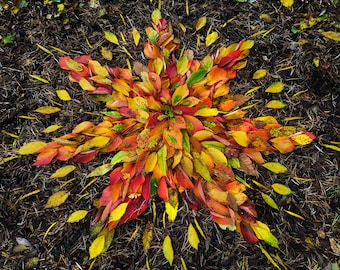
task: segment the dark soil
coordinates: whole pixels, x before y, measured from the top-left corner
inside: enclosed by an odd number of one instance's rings
[[[63,164],[56,162],[47,167],[33,167],[34,156],[24,156],[5,162],[1,159],[16,156],[19,147],[32,140],[48,140],[69,132],[78,123],[85,120],[97,122],[104,107],[68,81],[67,74],[59,68],[57,60],[62,54],[49,46],[55,46],[74,56],[87,54],[107,65],[125,67],[127,56],[121,48],[106,41],[103,36],[103,30],[108,30],[120,36],[121,31],[126,38],[125,46],[136,60],[144,62],[141,55],[143,41],[136,49],[131,34],[133,27],[138,29],[144,42],[146,38],[144,30],[150,23],[151,12],[157,7],[159,1],[65,1],[65,10],[59,16],[56,0],[47,5],[39,1],[11,1],[0,1],[0,121],[1,125],[0,163],[0,269],[29,269],[31,257],[40,259],[34,269],[89,269],[90,263],[88,249],[93,239],[90,235],[91,223],[95,215],[93,203],[107,184],[107,177],[102,177],[80,194],[89,181],[86,174],[109,157],[104,155],[87,165],[77,165],[79,169],[73,174],[76,179],[67,184],[65,180],[51,180],[48,176]],[[242,94],[260,84],[263,88],[253,93],[250,103],[259,102],[257,106],[250,109],[248,115],[252,117],[272,114],[282,123],[285,117],[302,116],[300,120],[286,121],[286,125],[296,125],[314,133],[318,137],[312,144],[301,147],[289,155],[272,155],[267,159],[281,162],[290,169],[288,174],[276,175],[257,167],[260,177],[256,180],[269,187],[274,182],[286,184],[294,191],[291,196],[272,195],[281,211],[274,210],[265,204],[256,188],[248,191],[248,195],[256,204],[260,220],[268,225],[279,241],[279,251],[262,244],[282,269],[338,269],[340,251],[339,152],[321,146],[340,141],[340,43],[323,37],[321,31],[340,31],[340,9],[335,0],[297,0],[291,9],[284,8],[279,1],[251,1],[244,3],[217,0],[205,1],[189,1],[189,15],[186,14],[185,1],[162,1],[161,11],[164,17],[172,23],[175,33],[185,48],[193,50],[196,58],[201,59],[218,48],[248,38],[259,31],[273,29],[269,34],[255,36],[255,45],[247,59],[247,67],[239,72],[232,85],[232,92]],[[182,269],[181,256],[186,263],[187,269],[275,269],[258,247],[248,244],[235,232],[224,231],[214,224],[204,210],[195,214],[208,239],[201,241],[198,252],[191,248],[186,238],[187,220],[181,217],[192,214],[182,203],[177,220],[169,226],[175,251],[175,260],[171,268],[164,258],[162,251],[164,232],[162,220],[163,205],[157,202],[158,217],[153,231],[154,237],[147,255],[143,250],[142,237],[145,226],[152,218],[151,207],[139,219],[117,228],[112,244],[108,251],[96,259],[92,269],[146,269],[146,257],[152,269]],[[273,97],[262,90],[278,79],[288,85],[278,97],[288,105],[283,110],[269,111],[264,105]],[[37,107],[61,103],[55,93],[55,89],[67,89],[74,100],[62,103],[61,113],[46,116],[33,112]],[[47,200],[63,183],[72,194],[64,205],[52,209],[43,209]],[[93,209],[82,222],[70,224],[66,222],[68,215],[78,209]],[[205,48],[204,38],[210,25],[219,33],[219,39],[211,47]],[[326,14],[328,18],[294,34],[291,29]],[[259,81],[251,80],[252,74],[260,68],[268,70],[268,75]],[[207,25],[197,33],[194,24],[200,16],[207,16]],[[113,53],[113,61],[106,61],[101,55],[101,46],[108,47]],[[40,131],[52,124],[61,124],[63,128],[51,134],[45,134]],[[18,237],[26,239],[32,245],[24,251],[18,250]],[[37,75],[48,80],[50,84],[43,84],[28,75]],[[305,220],[288,215],[283,208],[303,216]],[[37,47],[37,43],[51,50],[54,55],[49,55]],[[40,192],[18,201],[21,196],[36,190]],[[263,13],[271,15],[272,22],[259,18]],[[14,41],[6,44],[4,40],[7,35],[14,35]],[[22,6],[15,15],[12,11],[15,5]],[[201,46],[196,47],[198,33],[201,37]],[[294,175],[312,180],[293,180]],[[187,27],[184,34],[179,26],[179,22]],[[136,228],[140,228],[136,236],[130,239]],[[33,116],[33,121],[18,116]],[[321,62],[317,68],[314,59]],[[56,222],[54,226],[46,233],[49,227]],[[277,71],[289,66],[293,68]]]

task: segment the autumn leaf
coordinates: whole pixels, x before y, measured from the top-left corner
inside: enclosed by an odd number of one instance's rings
[[[61,99],[63,101],[68,101],[72,100],[72,99],[67,91],[63,89],[59,90],[56,90],[56,93],[59,99]]]
[[[286,213],[290,215],[298,218],[302,220],[305,220],[305,218],[300,215],[290,211],[286,210],[284,210]]]
[[[34,154],[39,152],[43,147],[47,145],[45,142],[41,141],[33,141],[31,142],[26,144],[21,147],[18,151],[19,154],[22,155]]]
[[[174,253],[170,236],[168,235],[167,235],[164,240],[163,245],[163,250],[164,256],[169,263],[171,265],[172,265],[174,257]]]
[[[330,39],[340,42],[340,33],[338,32],[329,31],[325,32],[321,32],[322,35],[327,38]]]
[[[70,194],[71,193],[65,190],[63,190],[55,193],[49,197],[47,202],[45,206],[45,208],[51,208],[59,206],[64,203]]]
[[[36,112],[43,114],[47,114],[45,115],[56,113],[60,111],[60,108],[51,106],[42,106],[33,111]]]
[[[246,132],[244,131],[231,131],[231,135],[238,144],[244,147],[247,147],[249,145],[250,141],[250,139],[248,137]]]
[[[277,210],[279,209],[275,201],[268,195],[264,193],[261,193],[261,195],[264,201],[271,207]]]
[[[39,81],[44,83],[49,84],[49,81],[37,75],[31,75],[29,76]]]
[[[105,39],[114,44],[119,45],[119,42],[117,36],[113,33],[109,31],[104,31],[104,35]]]
[[[61,178],[66,176],[70,173],[76,169],[77,168],[73,165],[67,165],[65,166],[64,166],[56,170],[50,177],[51,178]]]
[[[336,146],[337,145],[325,144],[321,144],[323,147],[337,151],[339,151],[340,153],[340,147]]]
[[[151,223],[147,223],[145,228],[144,231],[142,239],[143,244],[143,248],[145,252],[149,250],[153,236],[153,225]]]
[[[264,240],[265,242],[273,247],[278,248],[278,241],[275,236],[271,233],[269,227],[265,224],[257,220],[255,224],[250,224],[251,227],[255,233],[256,237],[261,240]]]
[[[219,37],[218,32],[213,32],[207,35],[205,43],[206,47],[208,47],[215,42],[218,38]]]
[[[206,16],[204,16],[200,17],[196,22],[196,26],[195,27],[196,31],[197,31],[204,27],[206,24],[207,19]]]
[[[281,109],[285,107],[286,105],[286,104],[279,100],[272,100],[268,102],[267,102],[265,106],[266,107],[272,109]]]
[[[281,270],[281,268],[279,266],[270,255],[261,245],[257,245],[260,249],[263,254],[265,255],[268,260],[273,266],[279,270]]]
[[[281,164],[277,162],[268,162],[264,164],[262,164],[262,166],[271,171],[277,174],[282,173],[288,172],[287,171],[288,169],[286,167]]]
[[[175,206],[175,208],[172,204],[168,202],[166,202],[165,205],[165,210],[168,216],[169,221],[173,222],[176,218],[178,209],[178,202]]]
[[[190,244],[194,249],[198,250],[198,245],[200,242],[198,235],[193,225],[190,223],[188,227],[188,240]]]
[[[111,169],[112,171],[112,169],[114,165],[110,164],[104,164],[100,166],[91,171],[87,176],[88,178],[91,177],[102,176],[109,172]]]
[[[315,139],[315,135],[305,132],[303,132],[298,134],[294,134],[289,138],[292,140],[296,143],[300,145],[304,145],[309,144]]]
[[[132,34],[134,41],[135,45],[138,46],[140,39],[140,35],[139,31],[135,28],[132,30]]]
[[[260,79],[266,76],[267,72],[268,71],[264,69],[260,69],[256,71],[255,71],[252,77],[252,79]]]
[[[125,203],[123,203],[119,204],[116,208],[111,211],[109,219],[109,222],[117,221],[121,219],[121,217],[125,214],[128,204],[126,201]]]
[[[113,57],[112,53],[108,48],[104,47],[101,48],[101,53],[104,59],[111,61]]]
[[[282,92],[282,91],[284,88],[285,84],[281,82],[273,82],[265,91],[265,92],[270,93],[278,93]]]
[[[285,7],[289,8],[294,4],[294,0],[280,0],[281,4]]]
[[[104,235],[100,235],[93,241],[89,249],[90,259],[92,259],[98,256],[104,251],[105,243],[105,237]]]
[[[292,193],[291,189],[287,186],[279,183],[275,183],[271,185],[274,191],[279,194],[282,195],[288,195]]]
[[[70,215],[67,220],[68,223],[73,223],[78,222],[86,217],[86,216],[88,212],[87,210],[80,210],[76,211],[71,214]]]

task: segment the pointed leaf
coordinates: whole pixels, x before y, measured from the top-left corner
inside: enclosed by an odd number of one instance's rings
[[[132,30],[132,34],[134,41],[135,45],[138,46],[140,39],[140,35],[139,31],[135,28]]]
[[[169,263],[171,265],[172,265],[174,257],[174,253],[172,245],[171,239],[168,234],[164,239],[163,246],[163,250],[164,256]]]
[[[65,166],[60,168],[55,171],[50,177],[51,178],[61,178],[66,176],[70,173],[76,169],[77,168],[73,165],[67,165]]]
[[[104,164],[96,168],[87,175],[87,178],[91,177],[102,176],[109,172],[111,169],[112,171],[112,169],[114,165],[110,164]]]
[[[281,269],[278,264],[277,264],[266,250],[260,245],[258,245],[258,246],[263,254],[265,255],[268,260],[273,266],[279,270],[281,270]]]
[[[157,25],[158,25],[160,20],[162,17],[161,13],[159,9],[155,9],[152,13],[151,15],[151,19],[154,24]]]
[[[207,19],[206,16],[204,16],[200,17],[196,22],[196,26],[195,27],[196,31],[197,31],[204,27],[206,24]]]
[[[187,85],[185,84],[176,88],[173,94],[172,95],[172,103],[173,105],[177,105],[180,102],[186,97],[189,95],[189,91]]]
[[[105,237],[104,235],[100,235],[94,240],[89,249],[90,259],[92,259],[98,256],[104,251],[105,243]]]
[[[327,144],[320,144],[326,148],[331,149],[337,151],[339,151],[340,153],[340,147],[339,147],[335,145]]]
[[[109,31],[104,31],[104,35],[105,39],[114,44],[119,45],[119,43],[118,39],[116,35]]]
[[[121,217],[125,214],[128,204],[127,202],[119,204],[110,214],[109,221],[110,222],[117,221],[121,219]]]
[[[312,134],[308,132],[305,132],[303,133],[290,136],[290,139],[294,141],[296,143],[300,145],[304,145],[309,144],[315,139],[315,135]]]
[[[113,57],[113,55],[111,51],[107,48],[106,47],[102,47],[101,50],[101,55],[102,55],[104,59],[111,61]]]
[[[261,195],[264,201],[271,207],[277,210],[278,210],[278,207],[275,201],[268,195],[264,193],[261,193]]]
[[[51,125],[49,126],[43,130],[41,131],[45,133],[50,133],[55,131],[63,127],[60,125]]]
[[[293,212],[286,210],[284,210],[285,212],[292,216],[296,217],[300,219],[305,220],[305,218],[300,215],[297,214]]]
[[[55,193],[49,197],[47,202],[45,206],[45,208],[51,208],[59,206],[64,203],[70,194],[71,193],[65,190],[63,190]]]
[[[190,223],[188,227],[188,240],[190,244],[194,249],[198,250],[198,245],[200,242],[198,235],[193,225]]]
[[[19,154],[24,155],[30,154],[34,154],[38,152],[44,147],[48,144],[42,141],[34,141],[29,143],[28,143],[22,146],[18,151]]]
[[[327,38],[330,39],[340,42],[340,32],[326,31],[328,32],[321,32],[322,35]]]
[[[215,42],[218,38],[219,37],[218,32],[213,32],[207,35],[205,43],[206,47],[208,47]]]
[[[79,210],[74,212],[73,212],[68,218],[67,222],[69,223],[73,223],[78,222],[86,217],[86,216],[88,212],[87,210]]]
[[[268,103],[266,103],[265,107],[272,109],[281,109],[285,107],[286,105],[285,103],[279,100],[273,100],[269,101]]]
[[[56,113],[60,111],[60,108],[51,106],[42,106],[33,111],[36,112],[43,114],[47,114],[45,115]]]
[[[166,161],[167,153],[167,149],[166,145],[164,145],[158,150],[157,155],[157,162],[160,170],[163,176],[166,176],[167,172],[167,166]]]
[[[80,133],[94,126],[94,124],[93,123],[88,121],[83,121],[85,122],[82,122],[75,127],[73,128],[72,133]]]
[[[173,222],[174,221],[175,221],[177,215],[178,207],[178,202],[175,207],[169,202],[165,202],[165,210],[168,216],[169,221]]]
[[[256,71],[255,71],[252,77],[252,79],[260,79],[266,76],[267,72],[268,71],[264,69],[260,69]]]
[[[262,166],[271,171],[277,174],[282,173],[288,172],[287,171],[288,169],[284,166],[281,164],[277,162],[268,162],[262,165]]]
[[[294,4],[294,0],[280,0],[281,4],[285,7],[289,8]]]
[[[279,183],[275,183],[271,185],[274,191],[279,194],[282,195],[288,195],[292,193],[291,189],[287,186]]]
[[[144,231],[142,239],[143,244],[143,248],[145,252],[149,250],[153,236],[153,230],[152,232],[153,227],[151,223],[147,223],[145,228]]]
[[[64,101],[68,101],[72,100],[68,92],[67,91],[62,89],[63,90],[56,90],[56,95],[57,93],[58,98]]]
[[[188,86],[190,86],[198,82],[204,78],[207,72],[207,70],[203,69],[199,69],[201,70],[194,71],[189,77],[186,82]]]
[[[278,93],[282,92],[282,91],[284,88],[285,84],[281,82],[273,82],[265,91],[265,92],[270,93]]]
[[[217,116],[218,114],[219,113],[217,108],[203,108],[198,110],[193,114],[196,116],[201,116],[206,117],[213,116]]]
[[[110,164],[114,165],[122,161],[126,155],[127,156],[129,153],[129,151],[122,151],[124,150],[120,151],[116,154],[114,156],[111,160]]]
[[[176,69],[178,74],[183,75],[188,71],[189,67],[188,63],[189,63],[188,57],[184,56],[180,57],[176,63]]]
[[[246,132],[244,131],[233,131],[232,130],[231,135],[236,142],[241,146],[244,147],[248,147],[249,143],[250,143],[250,139],[248,137]]]
[[[278,248],[278,241],[276,237],[271,233],[269,227],[265,224],[257,220],[255,224],[250,224],[251,227],[255,233],[257,238],[261,240],[264,240],[265,242],[273,247]]]
[[[82,77],[79,81],[79,84],[83,90],[88,91],[92,91],[96,90],[96,86],[95,88],[92,83],[90,81],[83,77],[83,79]]]

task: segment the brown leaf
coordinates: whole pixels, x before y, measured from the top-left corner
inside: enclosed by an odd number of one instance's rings
[[[237,94],[233,96],[233,100],[237,102],[236,103],[235,106],[239,107],[240,106],[247,102],[247,101],[252,97],[239,94]]]
[[[148,72],[148,68],[143,64],[141,62],[135,61],[133,63],[133,70],[137,76],[140,76],[141,72]]]
[[[258,175],[257,171],[255,169],[251,160],[246,154],[242,153],[239,156],[240,166],[241,164],[241,170],[243,170],[247,175],[256,176]]]

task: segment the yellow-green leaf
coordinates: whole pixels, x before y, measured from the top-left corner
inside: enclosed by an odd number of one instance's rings
[[[194,249],[198,250],[198,245],[200,242],[198,235],[193,225],[190,223],[188,227],[188,240],[190,244]]]
[[[51,125],[49,126],[42,131],[42,132],[46,133],[50,133],[55,131],[63,127],[60,125]]]
[[[163,175],[165,176],[167,172],[167,162],[166,164],[167,148],[165,144],[158,150],[157,155],[157,160],[159,168]]]
[[[248,50],[252,48],[254,46],[255,42],[254,40],[247,40],[243,42],[240,47],[239,50],[244,51],[244,50]]]
[[[252,79],[260,79],[266,76],[267,72],[268,71],[264,69],[260,69],[256,71],[255,71],[252,77]]]
[[[39,48],[48,54],[53,55],[53,53],[49,50],[43,46],[38,43],[36,43],[37,47]]]
[[[188,57],[184,56],[183,56],[181,57],[180,57],[176,63],[176,67],[177,71],[178,74],[183,75],[187,72],[189,68],[188,64],[189,62]]]
[[[119,42],[117,36],[113,33],[109,31],[104,31],[104,35],[105,39],[114,44],[119,45]]]
[[[278,241],[276,237],[271,233],[269,227],[265,224],[259,221],[256,221],[256,223],[250,225],[254,232],[257,238],[261,240],[264,240],[265,242],[273,247],[278,248]]]
[[[203,162],[200,157],[201,156],[197,153],[193,153],[193,159],[195,171],[199,174],[207,181],[212,181],[212,179],[209,171],[207,167]]]
[[[300,219],[305,220],[305,218],[300,215],[290,211],[286,210],[284,210],[285,212],[292,216],[296,217]]]
[[[275,183],[271,185],[274,191],[279,194],[282,195],[288,195],[292,193],[291,189],[287,186],[279,183]]]
[[[282,91],[284,88],[285,84],[281,82],[273,82],[265,91],[265,92],[270,93],[278,93],[282,92]]]
[[[268,195],[264,193],[261,193],[261,195],[264,201],[271,207],[277,210],[278,210],[278,207],[275,201]]]
[[[155,9],[152,13],[151,16],[152,22],[156,25],[160,24],[159,23],[159,21],[162,17],[161,13],[159,9]]]
[[[162,71],[164,67],[164,63],[163,60],[157,57],[153,60],[154,68],[155,72],[159,75]]]
[[[1,165],[14,159],[19,158],[19,156],[10,156],[12,157],[8,157],[0,159],[0,165]]]
[[[22,146],[18,151],[19,154],[24,155],[30,154],[34,154],[38,152],[45,146],[46,146],[46,143],[42,141],[34,141],[29,143],[28,143]]]
[[[217,108],[203,108],[198,110],[197,110],[194,115],[197,116],[204,116],[202,117],[207,116],[205,117],[213,116],[217,116],[218,114],[219,113]]]
[[[338,151],[340,152],[340,147],[334,145],[328,144],[321,144],[323,147],[328,148],[333,150]]]
[[[329,39],[330,39],[340,42],[340,32],[326,31],[328,32],[321,32],[322,35]]]
[[[285,107],[286,105],[285,103],[279,100],[273,100],[269,101],[268,103],[266,103],[265,107],[272,109],[281,109]]]
[[[173,222],[176,218],[178,210],[178,205],[177,203],[175,207],[169,202],[166,202],[165,205],[165,210],[168,216],[169,221]]]
[[[163,250],[164,256],[169,263],[171,265],[172,265],[174,257],[174,253],[172,245],[171,239],[168,234],[164,239],[163,246]]]
[[[281,4],[285,7],[289,8],[294,4],[294,0],[280,0]]]
[[[113,57],[113,55],[111,51],[107,48],[106,47],[102,47],[101,50],[102,57],[107,60],[111,61]]]
[[[61,178],[66,176],[70,173],[76,169],[77,168],[73,165],[67,165],[65,166],[60,168],[55,171],[50,177],[51,178]]]
[[[90,259],[92,259],[98,256],[104,251],[105,243],[105,237],[104,235],[100,235],[94,240],[89,249]]]
[[[132,31],[132,35],[134,40],[135,45],[138,46],[140,40],[140,36],[141,37],[139,32],[135,27]]]
[[[69,94],[66,90],[62,89],[63,90],[56,90],[56,95],[57,93],[58,98],[64,101],[68,101],[72,100],[72,99]]]
[[[127,202],[119,204],[110,214],[109,221],[109,222],[116,221],[120,220],[123,215],[125,214],[128,204],[128,202]]]
[[[287,171],[288,169],[284,166],[281,164],[277,162],[268,162],[262,165],[262,166],[271,171],[277,174],[282,173],[288,172]]]
[[[186,84],[180,85],[182,86],[177,87],[172,96],[172,103],[173,105],[177,105],[180,102],[186,97],[189,95],[189,90]]]
[[[64,203],[70,194],[71,193],[65,190],[63,190],[55,193],[49,197],[47,202],[45,206],[45,208],[51,208],[59,206]]]
[[[209,34],[208,34],[206,38],[205,43],[206,47],[208,47],[215,42],[218,38],[219,37],[218,32],[213,32]]]
[[[33,111],[36,112],[43,114],[48,114],[46,115],[56,113],[60,111],[60,108],[51,106],[42,106]]]
[[[109,143],[110,139],[109,137],[102,136],[98,136],[86,142],[83,146],[82,151],[87,151],[93,148],[101,148],[105,146]]]
[[[44,83],[49,84],[49,81],[39,76],[35,75],[28,75],[31,77],[39,81]]]
[[[76,211],[71,214],[70,215],[67,220],[68,223],[73,223],[78,222],[83,219],[84,219],[88,212],[87,210],[80,210]]]
[[[113,168],[113,165],[111,164],[104,164],[96,168],[87,175],[88,179],[90,177],[102,176],[106,174],[108,172]]]
[[[38,189],[33,191],[23,195],[18,198],[17,201],[18,202],[28,197],[36,194],[40,192],[41,190]]]
[[[259,247],[261,251],[266,257],[271,264],[278,269],[281,270],[281,269],[277,263],[276,263],[270,255],[261,245],[257,245],[257,247]]]
[[[206,24],[207,19],[206,16],[204,16],[200,17],[196,22],[196,26],[195,27],[196,31],[197,31],[204,27]]]

